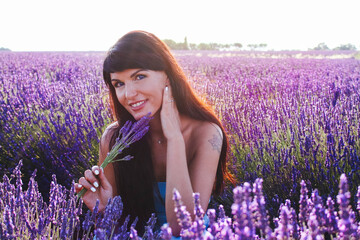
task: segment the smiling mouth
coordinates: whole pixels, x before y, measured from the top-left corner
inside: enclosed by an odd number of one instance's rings
[[[138,102],[136,102],[128,105],[132,106],[130,107],[132,108],[136,108],[134,109],[141,107],[146,101],[147,100],[143,100]]]

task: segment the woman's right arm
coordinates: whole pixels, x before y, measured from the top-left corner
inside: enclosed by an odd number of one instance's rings
[[[100,166],[105,159],[109,150],[109,142],[110,142],[113,124],[108,126],[102,136],[100,141],[99,154],[99,163],[91,168],[84,172],[84,176],[79,179],[79,183],[75,183],[75,189],[77,193],[83,188],[87,189],[86,193],[83,195],[82,199],[85,205],[92,211],[95,206],[97,198],[100,202],[99,207],[99,212],[104,210],[109,199],[117,194],[116,187],[115,175],[113,165],[111,163],[107,165],[106,169],[100,169]]]

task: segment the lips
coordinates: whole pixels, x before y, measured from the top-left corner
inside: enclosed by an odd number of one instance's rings
[[[140,100],[142,101],[138,101],[130,103],[129,104],[129,105],[133,111],[135,111],[139,110],[144,107],[144,106],[147,101],[148,100]]]

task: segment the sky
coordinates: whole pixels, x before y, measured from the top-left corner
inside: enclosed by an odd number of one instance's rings
[[[306,50],[314,47],[323,42],[331,48],[350,43],[360,49],[359,13],[360,5],[360,0],[220,0],[216,1],[208,0],[88,0],[0,0],[0,47],[8,48],[14,51],[106,51],[123,35],[132,30],[143,30],[154,33],[161,39],[172,39],[178,42],[183,42],[186,36],[189,43],[240,43],[244,45],[266,43],[269,50]]]

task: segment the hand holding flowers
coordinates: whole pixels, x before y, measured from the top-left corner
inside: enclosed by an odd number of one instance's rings
[[[101,165],[92,167],[92,169],[86,170],[84,174],[84,178],[80,179],[77,185],[77,189],[79,190],[77,194],[78,199],[86,194],[92,194],[91,199],[98,199],[105,204],[109,198],[113,197],[112,186],[106,178],[103,169],[110,163],[121,161],[127,161],[132,159],[133,157],[129,155],[119,158],[119,154],[120,154],[133,143],[139,140],[147,133],[149,129],[150,113],[135,122],[127,121],[121,129],[114,145],[110,151]],[[86,205],[91,205],[91,203],[87,203],[85,199],[83,199]],[[87,193],[88,188],[92,192]],[[100,180],[100,186],[97,180],[96,179]],[[93,184],[92,186],[88,181],[92,182]],[[93,185],[96,187],[95,189]]]

